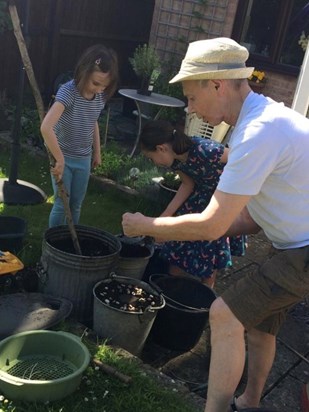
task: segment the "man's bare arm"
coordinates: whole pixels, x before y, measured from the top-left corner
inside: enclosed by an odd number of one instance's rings
[[[211,241],[225,235],[228,230],[249,201],[250,196],[236,195],[228,194],[217,190],[213,196],[207,208],[201,213],[189,214],[176,217],[166,217],[152,218],[144,216],[139,213],[133,214],[127,213],[123,215],[123,229],[125,234],[129,236],[146,235],[165,240],[207,240]]]
[[[252,218],[249,213],[247,209],[247,207],[245,207],[233,223],[226,233],[226,236],[233,236],[243,234],[243,235],[250,234],[254,234],[258,233],[261,229],[261,228]]]

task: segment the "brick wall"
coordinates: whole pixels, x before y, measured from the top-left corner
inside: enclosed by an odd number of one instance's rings
[[[275,100],[280,102],[284,102],[287,106],[291,107],[293,100],[297,84],[297,78],[292,76],[275,73],[267,72],[267,82],[263,91],[263,94],[267,95]]]
[[[218,37],[230,37],[239,0],[156,0],[150,37],[150,43],[154,45],[162,59],[162,61],[167,62],[174,68],[179,68],[180,63],[186,52],[188,43],[197,40]],[[262,93],[271,97],[275,100],[284,102],[287,106],[291,106],[297,84],[297,80],[294,76],[284,75],[272,72],[267,72],[267,82]]]

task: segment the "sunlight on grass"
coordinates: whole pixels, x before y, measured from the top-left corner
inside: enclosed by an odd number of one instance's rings
[[[21,412],[25,411],[38,412],[82,412],[86,411],[107,412],[131,412],[135,411],[150,412],[196,412],[192,401],[184,396],[172,381],[168,384],[155,377],[148,368],[143,368],[138,360],[133,357],[129,357],[123,352],[103,344],[96,344],[86,337],[82,341],[88,348],[92,357],[111,367],[132,379],[128,385],[116,377],[101,371],[99,367],[91,363],[84,374],[79,389],[71,395],[59,401],[43,404],[33,404],[9,400],[0,395],[0,411],[4,412],[15,411]]]
[[[0,204],[0,214],[10,216],[17,216],[25,220],[27,224],[27,232],[24,241],[24,246],[18,255],[25,265],[34,265],[40,260],[43,236],[48,227],[48,220],[53,202],[53,194],[50,180],[49,163],[47,156],[35,156],[22,150],[20,157],[18,178],[33,183],[43,190],[47,196],[47,201],[41,204],[29,206]],[[150,200],[143,198],[143,196],[134,196],[120,191],[114,188],[103,188],[97,183],[90,180],[88,190],[83,204],[80,221],[80,224],[98,228],[113,234],[120,234],[122,229],[121,222],[123,213],[128,211],[133,212],[139,211],[154,216],[159,214],[161,209],[159,204]],[[1,146],[0,155],[0,163],[2,166],[2,174],[7,177],[7,171],[10,165],[10,151],[8,146]]]

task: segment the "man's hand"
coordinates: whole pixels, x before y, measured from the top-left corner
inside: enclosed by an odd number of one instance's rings
[[[125,213],[122,218],[122,223],[123,231],[126,236],[130,236],[130,237],[143,235],[142,231],[141,233],[141,228],[143,220],[145,216],[138,212],[138,213],[131,214],[133,213]]]

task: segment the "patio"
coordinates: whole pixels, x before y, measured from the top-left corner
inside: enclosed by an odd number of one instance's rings
[[[307,411],[302,403],[303,391],[309,375],[309,363],[308,359],[309,351],[309,303],[305,301],[295,307],[289,314],[282,328],[277,340],[277,351],[275,361],[264,391],[261,406],[272,408],[279,411],[298,412],[303,412]],[[187,353],[182,353],[165,350],[150,342],[145,348],[143,356],[144,362],[149,363],[159,371],[169,376],[176,381],[183,382],[191,391],[204,399],[206,395],[209,360],[209,333],[206,329],[197,345]],[[234,258],[234,267],[226,271],[222,271],[217,278],[216,292],[220,295],[222,291],[246,273],[262,263],[267,256],[270,244],[263,234],[259,234],[249,237],[249,247],[245,257]],[[245,380],[244,375],[236,393],[241,393]],[[204,411],[202,405],[200,411]]]

